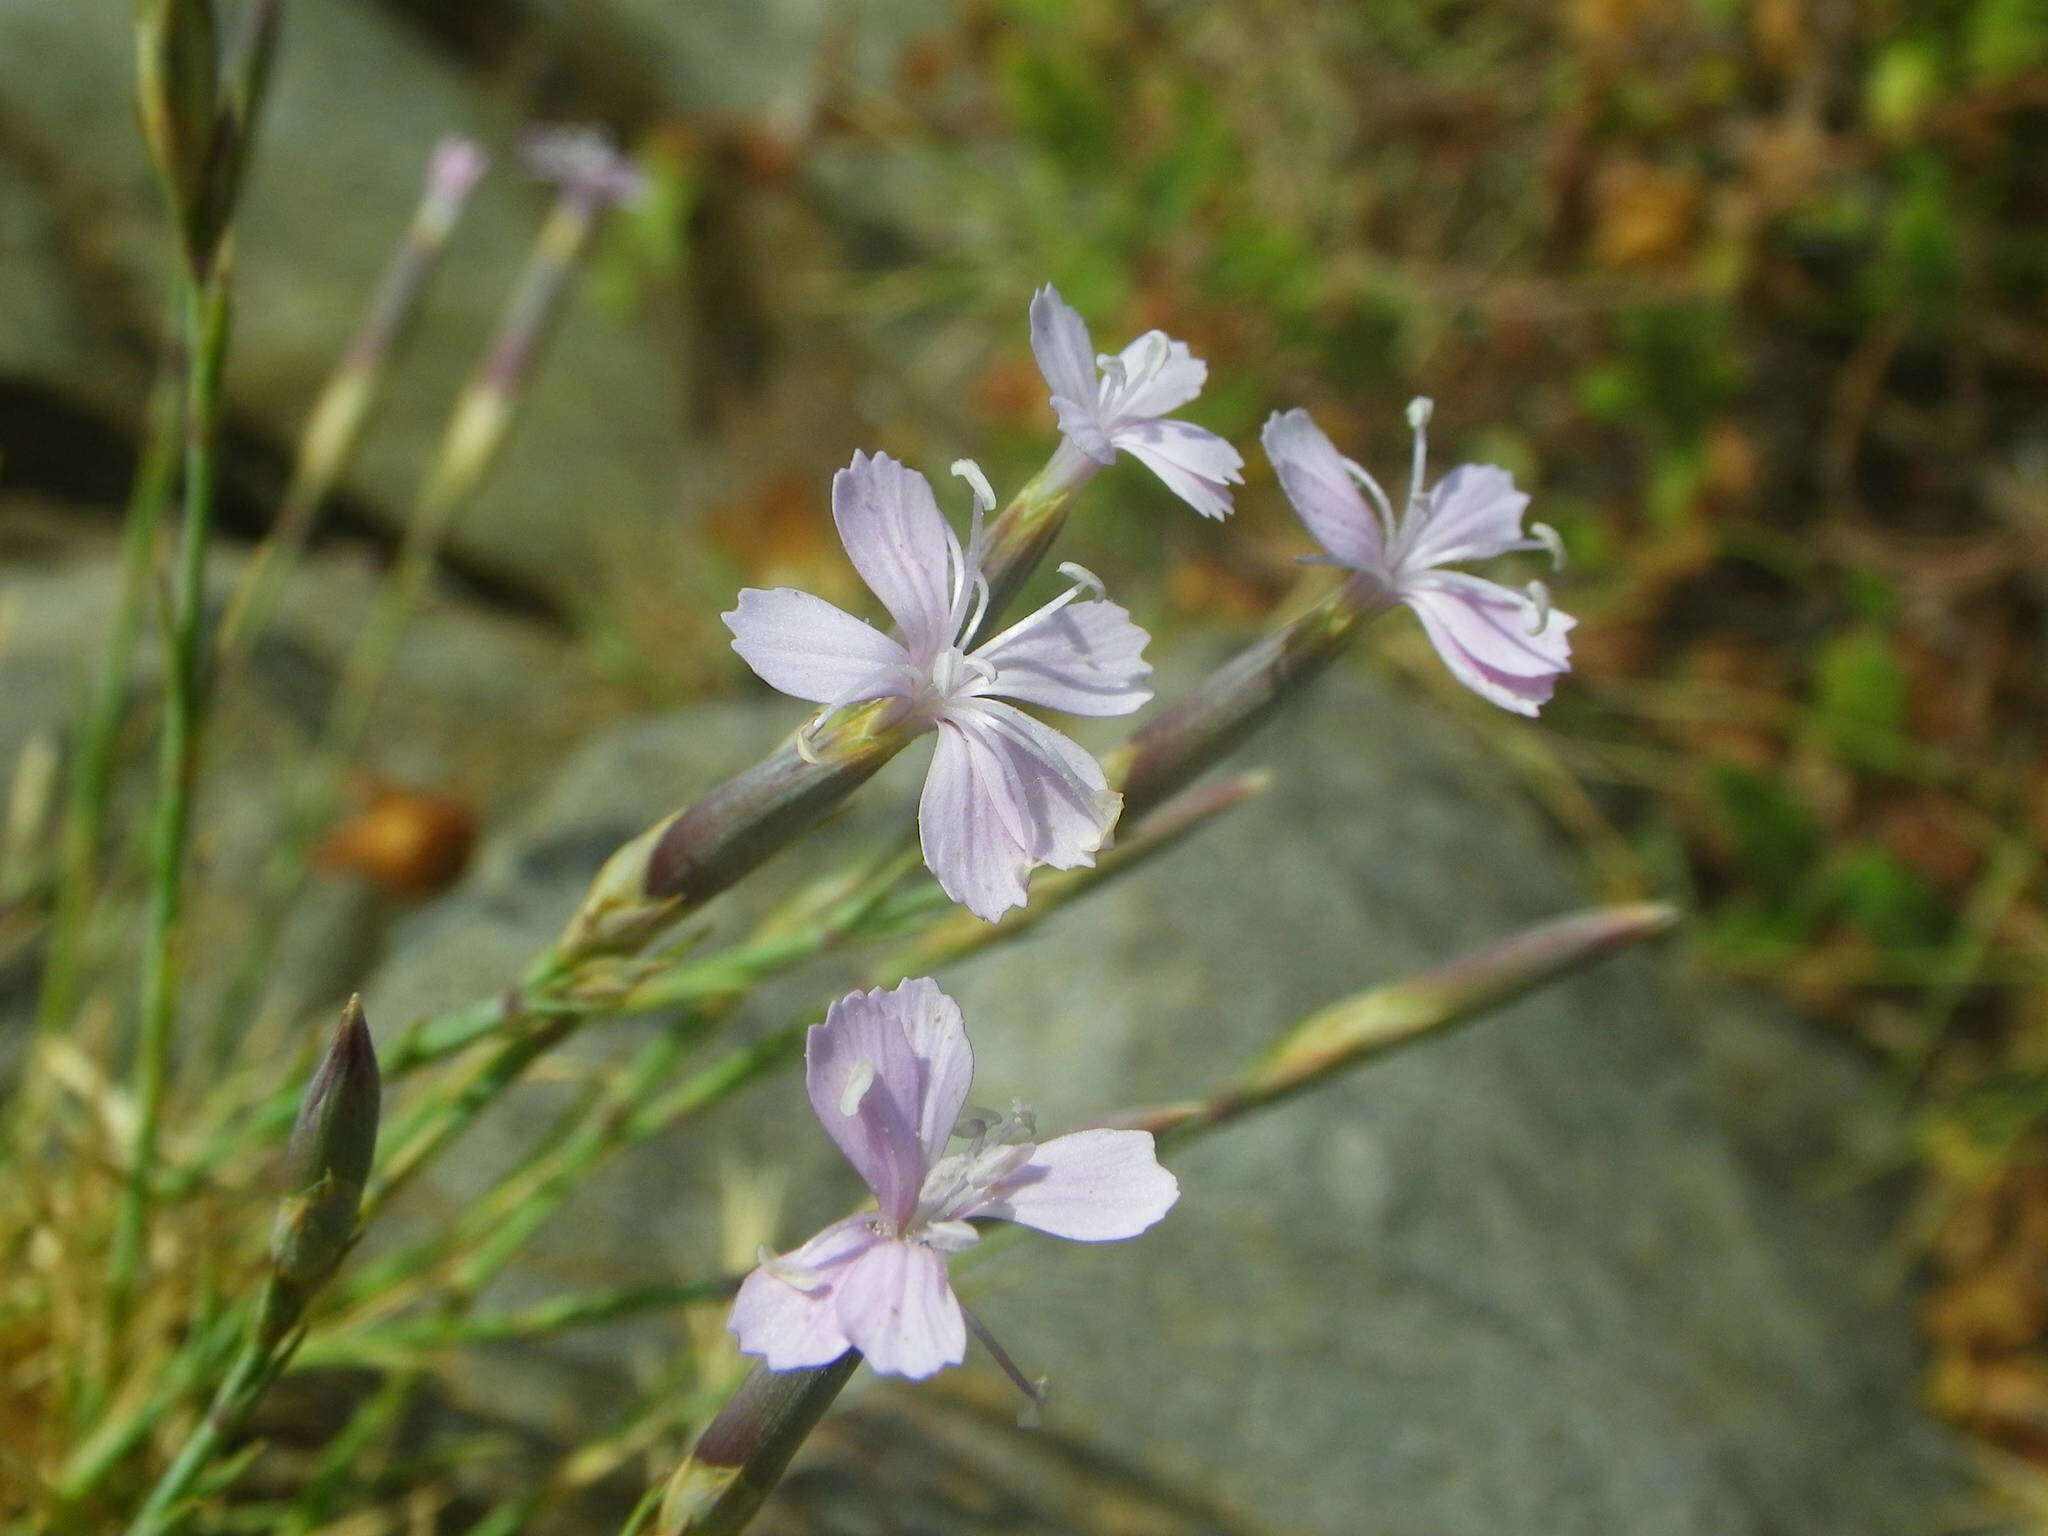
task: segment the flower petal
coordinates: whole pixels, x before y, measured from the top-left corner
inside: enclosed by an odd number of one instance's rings
[[[1056,1236],[1082,1241],[1108,1241],[1134,1237],[1160,1220],[1179,1198],[1179,1186],[1173,1175],[1158,1163],[1152,1134],[1143,1131],[1099,1129],[1065,1135],[1040,1144],[1026,1162],[991,1188],[986,1203],[968,1214],[1007,1219]]]
[[[1109,415],[1126,420],[1161,417],[1198,396],[1207,378],[1207,364],[1192,355],[1187,345],[1153,329],[1132,342],[1119,355],[1128,379],[1137,380],[1118,398],[1104,403]]]
[[[1337,563],[1356,570],[1383,573],[1387,566],[1384,536],[1378,517],[1350,476],[1342,457],[1305,410],[1296,409],[1270,416],[1262,432],[1261,442],[1287,497],[1309,532]]]
[[[1172,419],[1145,419],[1113,425],[1108,436],[1111,445],[1140,459],[1177,495],[1202,515],[1215,519],[1225,518],[1233,509],[1228,485],[1242,483],[1242,455],[1224,439],[1194,424]]]
[[[1525,545],[1522,524],[1530,497],[1516,489],[1510,472],[1496,466],[1467,464],[1450,471],[1417,507],[1410,510],[1402,532],[1400,560],[1411,569],[1458,560],[1485,559]]]
[[[1022,808],[1012,804],[1007,782],[993,751],[972,729],[942,717],[937,734],[937,745],[920,800],[919,827],[925,862],[948,897],[991,923],[1005,911],[1025,903],[1024,877],[1031,867],[1021,837]]]
[[[891,673],[909,662],[904,647],[872,626],[816,596],[793,589],[742,589],[736,609],[721,616],[734,637],[733,648],[764,681],[788,695],[820,703],[850,702],[854,697],[877,697],[890,690]],[[876,692],[863,695],[860,690],[872,682]]]
[[[920,1244],[884,1240],[871,1248],[850,1267],[835,1293],[840,1326],[876,1372],[920,1379],[963,1361],[966,1342],[964,1318],[949,1281],[943,1256]]]
[[[1013,638],[1000,636],[974,654],[994,668],[997,676],[984,692],[1068,713],[1090,716],[1114,716],[1133,712],[1153,696],[1143,683],[1153,670],[1141,655],[1150,638],[1120,605],[1104,601],[1076,601],[1038,622],[1019,626]]]
[[[809,1029],[806,1044],[806,1084],[813,1109],[827,1132],[874,1193],[884,1215],[899,1225],[909,1220],[929,1166],[940,1153],[965,1101],[973,1064],[957,1007],[930,980],[919,978],[895,988],[851,993],[832,1004],[823,1023]]]
[[[837,1221],[778,1262],[774,1268],[815,1275],[817,1283],[801,1286],[763,1266],[752,1271],[741,1284],[728,1325],[742,1353],[762,1358],[771,1370],[789,1370],[828,1364],[852,1345],[839,1324],[834,1292],[847,1266],[881,1239],[868,1215]]]
[[[1098,392],[1098,377],[1092,341],[1086,323],[1075,309],[1065,303],[1052,285],[1046,285],[1035,294],[1030,305],[1030,342],[1040,370],[1056,402],[1064,401],[1088,418],[1094,418]]]
[[[1460,572],[1436,571],[1403,585],[1400,599],[1416,612],[1438,653],[1458,680],[1487,700],[1517,713],[1534,717],[1553,694],[1557,677],[1570,668],[1568,635],[1576,620],[1553,609],[1533,634],[1531,622],[1539,613],[1536,603],[1524,593]]]
[[[959,700],[946,717],[963,726],[1000,770],[1003,790],[996,805],[1031,868],[1042,864],[1061,869],[1090,864],[1109,836],[1122,806],[1121,796],[1110,790],[1099,764],[1077,744],[1049,726],[994,698]]]
[[[851,562],[900,627],[912,658],[921,665],[951,642],[955,575],[962,557],[958,541],[938,508],[926,477],[882,453],[870,457],[857,452],[848,468],[834,476],[833,517]]]

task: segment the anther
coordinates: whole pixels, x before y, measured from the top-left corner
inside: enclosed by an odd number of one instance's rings
[[[1057,568],[1058,572],[1083,590],[1090,592],[1097,601],[1106,598],[1106,587],[1100,578],[1086,568],[1074,562],[1061,562]]]
[[[978,464],[971,459],[963,458],[952,462],[951,472],[968,483],[975,496],[977,505],[982,511],[992,510],[996,503],[996,498],[991,484]]]
[[[848,1118],[855,1116],[876,1078],[876,1070],[873,1063],[864,1060],[857,1063],[842,1090],[838,1105],[841,1115]]]
[[[1551,596],[1546,584],[1537,579],[1528,583],[1527,592],[1535,606],[1534,618],[1527,631],[1531,636],[1540,634],[1548,625],[1551,615]]]
[[[1560,534],[1547,523],[1537,522],[1530,525],[1530,536],[1550,557],[1554,571],[1562,571],[1566,564],[1566,553]]]

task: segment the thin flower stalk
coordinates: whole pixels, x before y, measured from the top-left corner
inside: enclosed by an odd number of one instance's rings
[[[404,627],[421,600],[457,513],[489,472],[513,422],[576,267],[605,209],[640,194],[638,176],[617,156],[606,150],[585,162],[563,166],[543,156],[542,171],[561,187],[482,364],[458,397],[436,459],[408,522],[396,567],[344,672],[324,743],[329,757],[346,758],[358,743]]]
[[[352,459],[354,450],[380,401],[388,370],[409,335],[421,301],[472,191],[489,164],[483,149],[471,140],[451,136],[434,147],[421,199],[344,356],[317,399],[300,438],[292,472],[271,533],[254,555],[222,623],[220,643],[225,671],[259,637],[275,607],[283,583],[300,558],[318,512]]]
[[[221,370],[229,322],[229,281],[225,267],[216,267],[204,282],[188,281],[185,308],[189,374],[184,394],[184,497],[181,543],[166,636],[164,721],[161,732],[135,1068],[136,1117],[110,1260],[108,1303],[109,1335],[119,1341],[144,1253],[159,1128],[170,1067],[170,1050],[177,1006],[179,932],[191,809],[205,714],[206,666],[204,579],[215,505],[215,459],[219,426]]]

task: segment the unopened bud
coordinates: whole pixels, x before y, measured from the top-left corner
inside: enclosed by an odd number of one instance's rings
[[[328,1049],[309,1085],[285,1156],[284,1197],[273,1239],[273,1261],[278,1282],[302,1300],[322,1285],[342,1259],[354,1235],[357,1215],[374,1157],[382,1092],[373,1042],[359,999],[352,998],[343,1012]]]
[[[1356,995],[1318,1013],[1288,1032],[1241,1081],[1208,1099],[1163,1106],[1119,1116],[1111,1123],[1171,1140],[1209,1130],[1322,1083],[1332,1077],[1503,1006],[1553,980],[1625,948],[1668,932],[1678,921],[1678,911],[1663,903],[1638,903],[1591,910],[1535,926],[1409,978]]]
[[[744,1529],[778,1482],[793,1457],[860,1364],[862,1356],[852,1349],[827,1366],[782,1372],[756,1367],[703,1432],[666,1487],[656,1528],[664,1536],[730,1536]]]
[[[208,255],[208,190],[219,115],[217,46],[215,20],[210,0],[139,0],[135,10],[138,104],[144,133],[194,265],[203,266]]]

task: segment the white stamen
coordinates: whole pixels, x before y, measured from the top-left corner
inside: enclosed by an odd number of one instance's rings
[[[1532,636],[1540,634],[1547,627],[1551,614],[1551,596],[1546,584],[1539,580],[1528,582],[1527,591],[1536,608],[1534,619],[1527,632]]]
[[[1095,600],[1106,599],[1106,587],[1100,578],[1086,568],[1074,562],[1061,562],[1057,568],[1058,572],[1081,589],[1091,592]]]
[[[1414,434],[1414,442],[1410,492],[1409,496],[1411,507],[1422,500],[1426,468],[1427,448],[1427,427],[1433,414],[1433,401],[1426,397],[1415,397],[1407,407],[1406,418]]]
[[[990,482],[978,464],[971,459],[961,458],[952,463],[950,472],[968,482],[974,494],[976,505],[983,512],[993,509],[996,503],[996,498]]]
[[[1347,472],[1366,493],[1374,507],[1380,520],[1386,544],[1390,547],[1396,536],[1396,519],[1391,503],[1379,483],[1363,466],[1345,457],[1342,462]]]
[[[1531,523],[1529,531],[1532,538],[1550,557],[1554,571],[1562,571],[1566,564],[1566,552],[1560,535],[1552,526],[1541,522]]]
[[[962,656],[961,666],[968,672],[978,677],[986,685],[995,685],[998,673],[992,664],[976,656]]]
[[[852,1118],[858,1113],[860,1106],[876,1079],[876,1070],[873,1063],[864,1060],[857,1063],[842,1090],[838,1103],[838,1109],[843,1117]]]
[[[1093,590],[1100,596],[1105,590],[1100,580],[1084,568],[1069,562],[1059,565],[1060,572],[1076,584],[1050,601],[1038,610],[1020,620],[998,635],[980,644],[976,652],[984,652],[1014,640],[1048,621],[1085,591]]]

